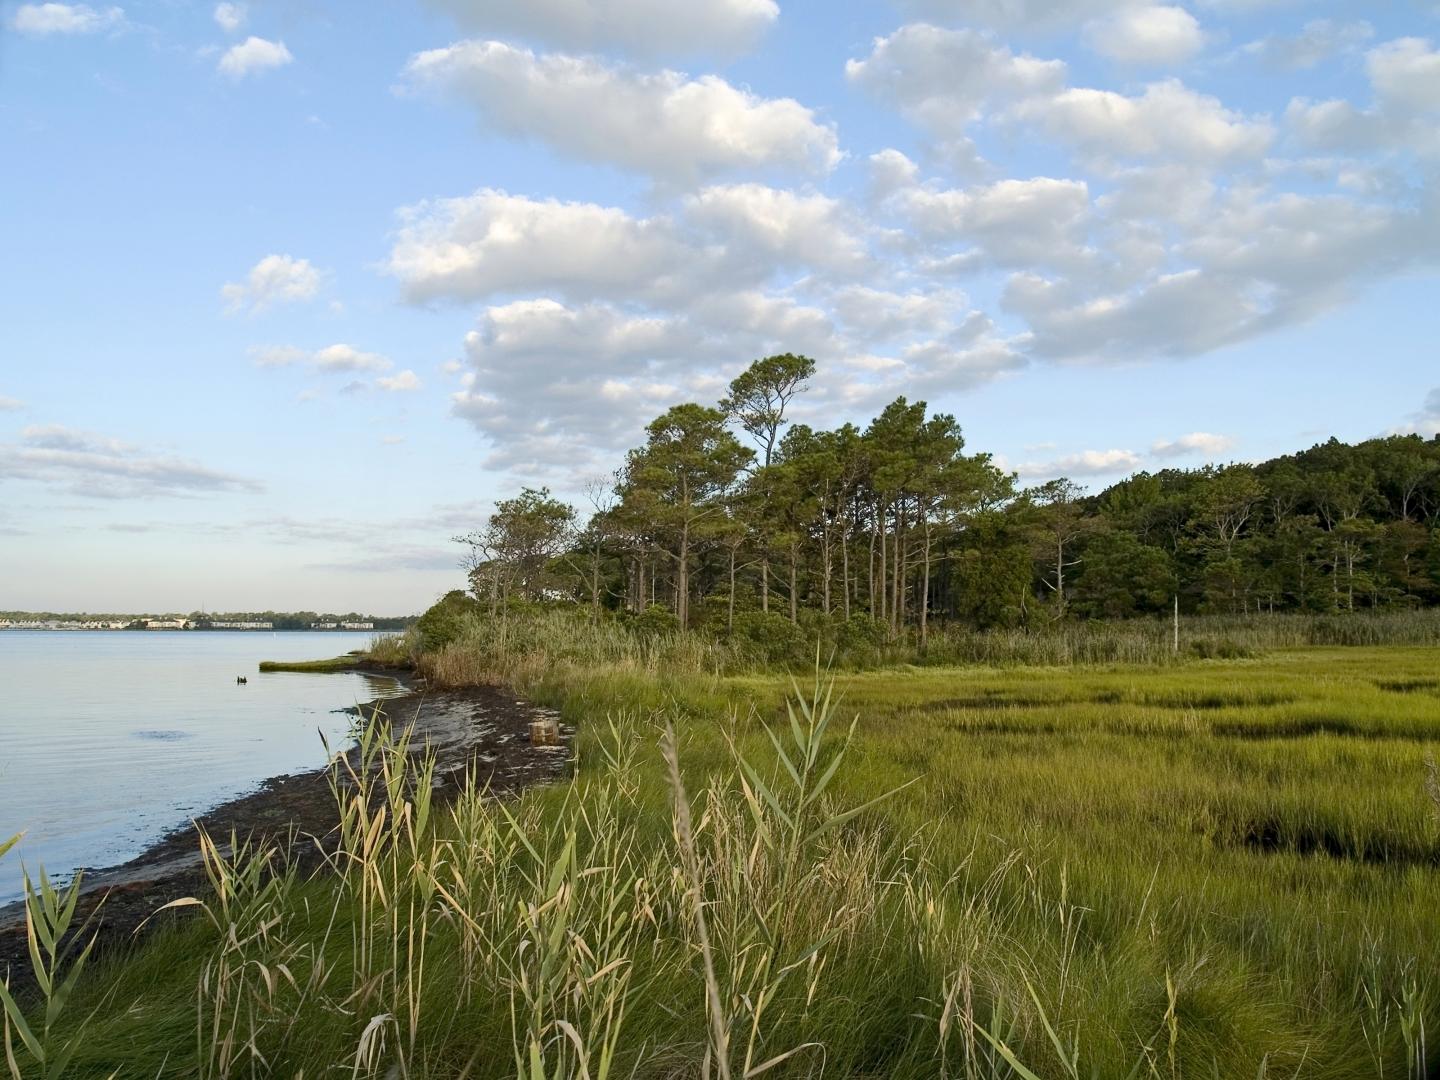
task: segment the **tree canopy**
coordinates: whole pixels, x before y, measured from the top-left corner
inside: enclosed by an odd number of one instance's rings
[[[746,625],[768,634],[809,618],[864,621],[880,633],[925,636],[934,620],[978,626],[1018,626],[1073,618],[1114,619],[1160,613],[1177,603],[1184,612],[1331,612],[1440,603],[1440,439],[1400,434],[1349,445],[1333,440],[1275,460],[1138,473],[1094,494],[1064,476],[1024,490],[986,454],[969,452],[956,417],[931,413],[926,402],[899,397],[863,428],[847,423],[827,430],[796,422],[792,410],[817,370],[809,357],[783,354],[758,360],[735,379],[717,406],[681,403],[653,421],[603,496],[591,495],[595,514],[577,531],[575,510],[540,488],[500,502],[487,525],[462,538],[475,595],[494,604],[563,596],[593,607],[637,614],[662,606],[680,627]]]

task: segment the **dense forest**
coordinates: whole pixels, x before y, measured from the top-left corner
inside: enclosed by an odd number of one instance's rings
[[[1176,601],[1185,613],[1342,612],[1440,603],[1440,439],[1398,434],[1350,445],[1334,440],[1274,460],[1139,473],[1093,495],[1066,478],[1023,488],[985,453],[968,453],[957,419],[900,397],[863,429],[850,424],[822,431],[791,421],[792,404],[815,373],[812,359],[784,353],[757,361],[731,383],[727,397],[716,405],[678,404],[649,424],[644,444],[630,451],[612,483],[591,485],[587,517],[541,488],[500,501],[484,527],[460,538],[474,597],[494,611],[521,603],[560,600],[686,627],[755,632],[777,620],[862,619],[870,632],[913,633],[922,643],[936,623],[1023,627],[1069,619],[1115,619],[1169,611]]]

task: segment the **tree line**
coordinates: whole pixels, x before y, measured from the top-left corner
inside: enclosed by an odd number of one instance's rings
[[[1024,627],[1068,619],[1117,619],[1169,611],[1173,603],[1188,613],[1334,612],[1440,603],[1440,439],[1400,434],[1349,445],[1334,440],[1269,461],[1140,472],[1095,494],[1065,477],[1025,488],[986,453],[968,453],[957,419],[900,396],[867,425],[818,430],[791,420],[791,407],[815,374],[813,359],[785,353],[758,360],[732,382],[722,402],[679,404],[655,419],[612,479],[590,484],[586,516],[540,487],[500,501],[484,526],[457,539],[473,595],[493,613],[545,599],[585,605],[597,620],[606,610],[691,627],[754,632],[779,620],[864,620],[873,632],[915,634],[922,645],[935,622]]]

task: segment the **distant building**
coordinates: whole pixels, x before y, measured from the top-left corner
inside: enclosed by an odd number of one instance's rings
[[[165,619],[145,619],[146,630],[183,630],[188,629],[190,625],[186,619],[177,617]]]
[[[349,630],[373,630],[374,626],[373,622],[342,622],[340,625],[342,629]]]
[[[249,621],[212,621],[209,625],[216,629],[239,630],[273,630],[273,622]]]
[[[115,621],[111,620],[20,620],[0,619],[0,629],[68,631],[98,631],[123,629],[128,626],[128,622],[124,620]]]
[[[316,622],[311,624],[311,630],[336,630],[339,624],[336,622]]]

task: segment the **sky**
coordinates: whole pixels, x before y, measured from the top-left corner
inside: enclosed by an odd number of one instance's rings
[[[865,423],[898,394],[957,416],[971,451],[988,451],[1028,484],[1066,474],[1094,491],[1135,470],[1265,458],[1320,442],[1440,428],[1440,0],[527,0],[251,0],[247,4],[130,0],[122,4],[0,4],[0,609],[119,611],[307,609],[413,613],[461,582],[453,536],[480,525],[494,499],[541,484],[584,505],[585,483],[613,472],[652,418],[679,401],[714,402],[750,360],[782,350],[814,356],[819,370],[795,417],[814,424]]]

